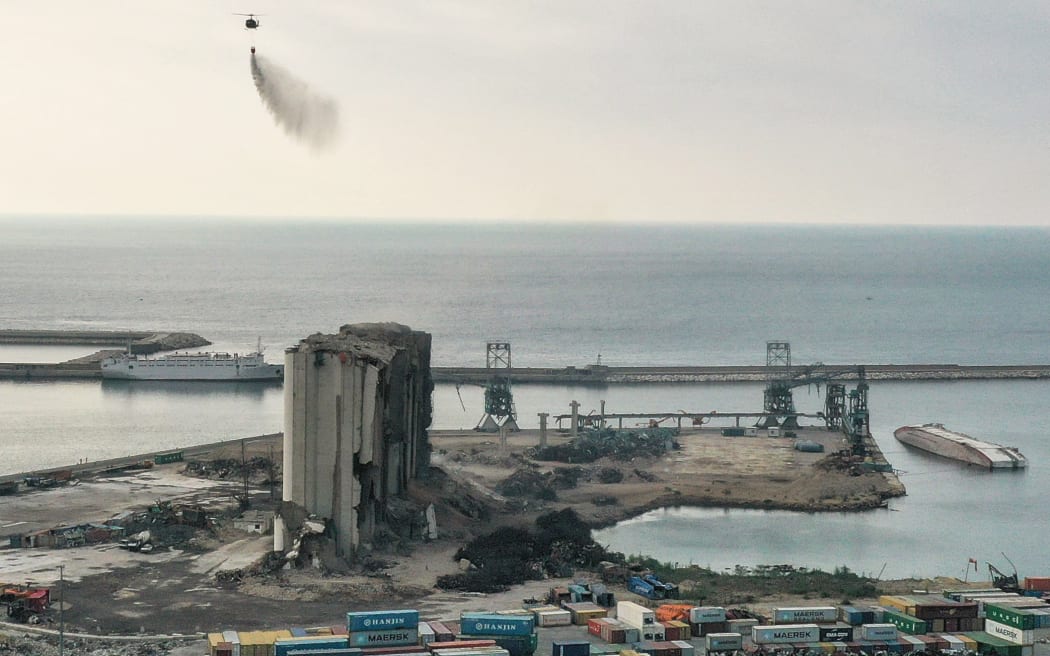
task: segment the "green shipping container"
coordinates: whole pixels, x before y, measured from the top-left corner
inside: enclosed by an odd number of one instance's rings
[[[1006,606],[1001,606],[985,602],[984,606],[985,616],[990,619],[1012,627],[1024,630],[1031,630],[1037,628],[1038,616],[1024,609],[1017,609]]]
[[[914,635],[924,634],[929,631],[928,622],[903,613],[887,609],[883,612],[883,622],[894,624],[900,630],[906,633]]]
[[[979,646],[979,653],[990,653],[993,651],[999,656],[1022,656],[1023,650],[1022,645],[1014,644],[996,636],[995,636],[982,631],[978,632],[966,632],[961,634],[975,641]]]
[[[157,454],[154,457],[154,464],[166,464],[183,461],[184,457],[184,453],[181,450],[176,452],[173,452]]]

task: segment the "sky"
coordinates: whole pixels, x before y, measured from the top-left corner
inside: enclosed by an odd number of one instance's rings
[[[1000,2],[956,0],[922,2],[634,0],[315,0],[299,3],[264,0],[186,0],[170,3],[107,0],[0,0],[0,65],[7,88],[0,99],[0,213],[19,215],[180,215],[456,221],[569,221],[641,223],[782,223],[998,225],[1050,225],[1050,7],[1045,1]],[[338,104],[339,130],[333,145],[321,151],[295,140],[274,124],[251,80],[249,46]],[[262,13],[260,29],[249,33],[235,12]]]

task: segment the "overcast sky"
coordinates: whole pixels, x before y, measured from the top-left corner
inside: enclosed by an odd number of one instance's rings
[[[1050,225],[1050,4],[1044,2],[925,2],[624,0],[344,0],[295,3],[266,0],[187,0],[171,3],[100,0],[0,1],[0,65],[6,85],[0,107],[0,214],[198,215],[513,220],[975,224]],[[277,129],[255,92],[248,64],[252,37],[260,52],[339,102],[341,130],[335,146],[318,153]],[[255,35],[245,31],[238,10],[265,13]]]

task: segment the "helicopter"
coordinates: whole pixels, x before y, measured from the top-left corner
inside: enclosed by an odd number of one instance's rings
[[[234,13],[234,15],[243,16],[249,16],[245,21],[245,28],[254,30],[258,28],[262,23],[256,19],[256,15],[254,14]]]

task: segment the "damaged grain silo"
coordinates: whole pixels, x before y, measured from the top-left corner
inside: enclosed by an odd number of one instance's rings
[[[297,536],[323,525],[334,539],[337,556],[352,562],[361,546],[370,542],[378,526],[386,520],[394,498],[405,491],[409,481],[424,474],[429,466],[428,428],[432,417],[431,397],[433,386],[430,370],[431,335],[394,323],[344,325],[336,335],[314,334],[286,351],[283,471],[283,500],[275,529],[275,551],[297,550]]]

